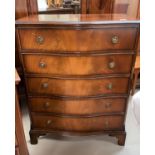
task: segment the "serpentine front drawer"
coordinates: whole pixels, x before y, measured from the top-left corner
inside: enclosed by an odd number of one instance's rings
[[[19,36],[21,44],[21,49],[26,50],[34,50],[33,52],[35,52],[35,50],[41,50],[48,52],[56,52],[54,51],[63,52],[84,52],[89,51],[110,50],[114,50],[122,49],[122,50],[126,49],[131,50],[135,48],[135,44],[137,32],[137,28],[119,28],[119,26],[115,28],[109,26],[108,28],[83,30],[69,30],[71,29],[66,30],[58,29],[60,30],[46,29],[41,29],[37,28],[29,29],[19,29]]]
[[[64,79],[44,78],[27,78],[28,93],[33,94],[50,95],[67,96],[92,96],[110,94],[126,94],[128,93],[128,89],[129,79],[127,78],[119,77],[121,78],[115,77],[111,78],[107,78],[83,79]]]
[[[95,131],[114,130],[118,130],[123,128],[124,119],[123,116],[108,116],[90,117],[91,118],[85,117],[80,118],[78,117],[58,117],[51,115],[44,115],[36,114],[38,115],[33,114],[32,117],[33,127],[37,128],[35,129],[40,129],[61,131],[65,131],[82,132],[91,132]]]
[[[105,114],[118,113],[125,113],[126,101],[128,99],[124,98],[117,97],[111,98],[96,98],[88,99],[90,98],[84,99],[60,99],[62,98],[54,99],[46,97],[32,97],[28,99],[30,107],[32,112],[38,112],[51,113],[58,114],[63,115],[61,114],[68,115],[93,115],[107,113]]]
[[[73,75],[71,76],[78,75],[88,75],[109,74],[130,74],[132,65],[133,57],[133,55],[127,54],[121,54],[97,55],[79,55],[81,56],[67,55],[63,56],[63,55],[56,56],[50,55],[42,55],[34,54],[36,55],[28,54],[24,54],[23,56],[25,72],[31,74],[42,74],[57,75],[61,76],[68,75],[68,76]],[[32,62],[34,63],[32,65],[31,61]]]

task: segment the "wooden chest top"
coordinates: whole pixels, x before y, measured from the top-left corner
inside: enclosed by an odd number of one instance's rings
[[[60,14],[58,15],[35,15],[26,17],[16,20],[16,24],[25,25],[29,24],[31,25],[36,24],[43,25],[41,24],[46,25],[44,24],[51,25],[55,24],[58,25],[74,25],[91,24],[115,24],[124,23],[129,24],[139,23],[139,19],[134,18],[129,16],[126,14],[91,14]]]

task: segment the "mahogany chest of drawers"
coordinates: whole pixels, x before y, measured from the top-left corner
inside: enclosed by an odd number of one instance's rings
[[[82,136],[89,135],[107,134],[118,137],[118,145],[124,145],[126,136],[125,127],[125,120],[127,109],[128,98],[130,93],[130,85],[132,77],[133,68],[135,61],[137,43],[139,32],[139,21],[123,16],[106,14],[108,15],[39,15],[23,18],[16,21],[16,33],[18,40],[19,53],[24,73],[27,92],[28,105],[30,114],[31,122],[30,136],[32,145],[38,143],[38,137],[47,133],[51,133],[59,135],[78,135]]]

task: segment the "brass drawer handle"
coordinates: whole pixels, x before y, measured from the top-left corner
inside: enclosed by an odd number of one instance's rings
[[[48,88],[48,83],[43,83],[42,86],[44,88]]]
[[[112,90],[113,86],[112,83],[109,83],[107,86],[108,91],[109,90]]]
[[[113,44],[117,44],[119,40],[118,36],[113,36],[111,41],[112,41]]]
[[[46,124],[49,125],[51,125],[52,121],[51,120],[47,120]]]
[[[109,128],[109,121],[107,119],[105,122],[105,128]]]
[[[47,65],[43,62],[40,62],[39,65],[40,68],[45,68],[46,66]]]
[[[37,36],[36,41],[38,44],[43,44],[44,40],[45,39],[41,36]]]
[[[113,60],[111,63],[110,61],[108,65],[109,69],[111,69],[115,68],[115,62]]]
[[[44,105],[45,108],[48,108],[50,105],[49,101],[48,103],[47,101]]]
[[[112,108],[111,107],[112,104],[110,103],[106,103],[105,106],[106,109]]]

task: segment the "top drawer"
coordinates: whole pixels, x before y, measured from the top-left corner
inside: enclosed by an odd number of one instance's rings
[[[19,37],[20,41],[21,49],[30,50],[45,50],[48,52],[56,51],[63,52],[77,52],[96,51],[100,50],[127,49],[129,50],[134,49],[137,31],[137,29],[135,28],[116,28],[108,27],[110,28],[96,29],[74,30],[67,30],[41,29],[37,28],[27,29],[19,29]]]

